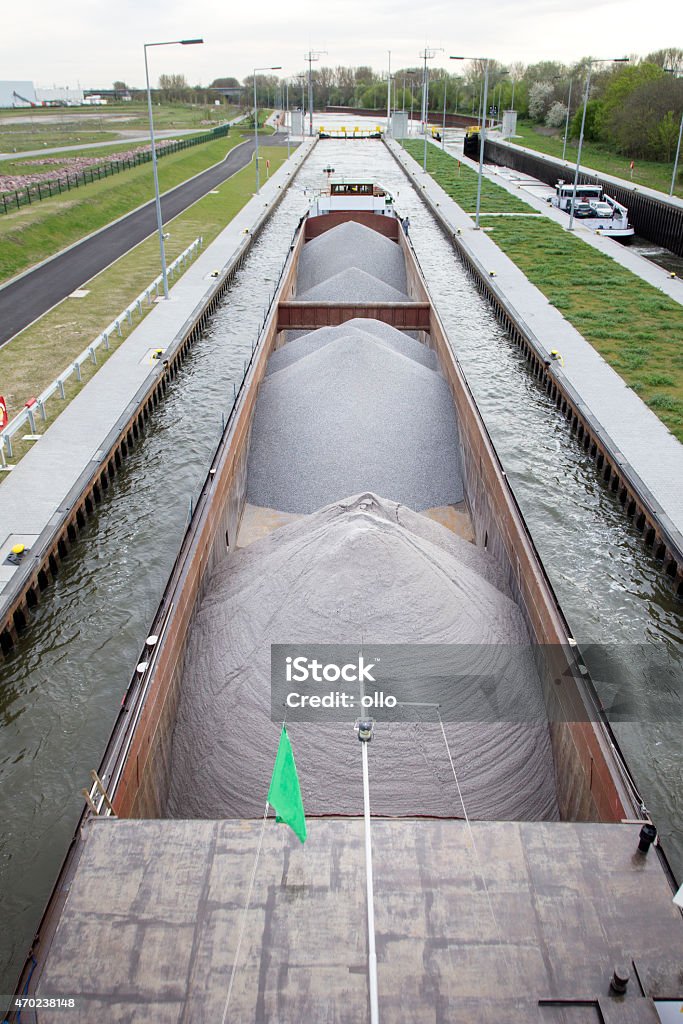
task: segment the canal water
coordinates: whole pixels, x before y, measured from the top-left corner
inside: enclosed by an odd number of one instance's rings
[[[33,617],[29,630],[3,665],[0,692],[0,902],[4,911],[0,938],[0,991],[11,992],[82,808],[81,788],[89,784],[89,771],[98,764],[184,532],[190,505],[203,481],[232,400],[233,384],[239,381],[310,189],[319,186],[323,166],[375,177],[394,191],[400,211],[410,216],[413,243],[439,309],[574,634],[581,643],[609,644],[624,652],[651,650],[680,672],[683,633],[680,607],[613,496],[599,483],[593,467],[545,395],[531,379],[522,360],[465,273],[450,246],[388,152],[378,142],[331,142],[319,144],[262,235],[139,443],[110,489]],[[679,720],[652,713],[615,727],[631,769],[662,834],[675,870],[683,874],[682,767]],[[670,676],[650,684],[672,689]]]

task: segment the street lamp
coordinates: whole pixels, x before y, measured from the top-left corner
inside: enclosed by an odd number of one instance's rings
[[[147,49],[151,47],[173,45],[190,45],[203,44],[203,39],[185,39],[181,40],[147,43],[143,45],[145,66],[147,96],[154,183],[157,224],[159,239],[164,298],[168,300],[169,294],[166,263],[161,206],[158,177],[157,159],[154,134],[152,106],[147,57]]]
[[[484,154],[486,131],[489,63],[489,58],[483,58],[450,56],[451,60],[478,60],[483,61],[485,70],[483,91],[482,110],[483,117],[481,122],[480,135],[479,165],[476,208],[475,227],[479,230],[480,221],[481,189],[482,185]],[[507,74],[507,71],[501,73]]]
[[[628,62],[629,58],[625,57],[624,58],[602,59],[592,59],[588,61],[588,70],[584,98],[584,102],[578,149],[573,187],[570,214],[570,219],[568,229],[569,231],[573,230],[574,211],[576,202],[576,193],[580,168],[580,164],[583,140],[587,105],[589,93],[592,65],[596,63],[611,62]]]
[[[418,55],[424,60],[423,79],[422,116],[422,124],[424,140],[423,167],[423,171],[426,172],[427,154],[427,129],[428,113],[429,91],[429,84],[427,64],[427,60],[433,59],[441,48],[432,49],[427,47]]]
[[[571,98],[573,78],[570,78],[568,97],[564,139],[563,148],[562,160],[565,160],[566,149],[568,137],[568,132],[570,112]]]
[[[253,77],[254,101],[254,122],[255,144],[256,180],[256,194],[259,194],[260,190],[259,150],[258,139],[258,115],[256,85],[256,74],[258,71],[273,70],[280,70],[281,66],[264,67],[254,68]]]
[[[673,171],[670,191],[669,195],[673,197],[675,186],[681,146],[681,141],[683,134],[683,115],[682,115],[680,124],[677,147],[675,158]]]

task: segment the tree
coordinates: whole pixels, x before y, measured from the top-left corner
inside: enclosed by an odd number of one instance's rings
[[[210,88],[240,89],[240,83],[236,78],[232,77],[216,78],[210,84]]]
[[[589,141],[599,141],[601,129],[603,110],[603,104],[601,100],[594,99],[588,101],[586,108],[586,115],[584,131],[584,138]],[[580,105],[571,121],[570,134],[571,137],[579,138],[583,113],[583,106]]]
[[[554,97],[554,85],[550,82],[545,81],[543,82],[536,82],[530,86],[528,106],[529,115],[533,120],[542,121],[548,112]]]
[[[191,90],[184,75],[180,74],[163,74],[159,76],[158,87],[164,100],[168,102],[180,102],[189,100],[191,94]]]
[[[554,101],[546,115],[545,122],[548,127],[557,128],[565,124],[567,112],[567,108],[565,104],[560,101]]]
[[[630,156],[669,161],[673,158],[683,109],[683,80],[663,74],[659,78],[645,82],[628,96],[622,105],[612,111],[609,128],[611,136],[618,151]]]
[[[675,47],[670,47],[653,52],[645,58],[645,62],[655,64],[664,69],[672,71],[676,74],[683,73],[683,49]]]

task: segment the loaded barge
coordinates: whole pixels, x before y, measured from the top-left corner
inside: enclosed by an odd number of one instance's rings
[[[680,954],[683,926],[666,860],[606,721],[427,288],[390,196],[372,183],[333,178],[297,230],[281,281],[92,788],[84,815],[41,925],[19,990],[32,1002],[22,1021],[60,1019],[49,999],[74,998],[69,1019],[134,1021],[368,1021],[370,1013],[360,758],[353,714],[301,722],[271,694],[271,653],[281,645],[350,645],[377,658],[398,647],[412,674],[401,717],[386,720],[379,712],[369,753],[379,1016],[384,1021],[658,1021],[683,998]],[[282,720],[287,714],[309,829],[305,844],[263,812]],[[439,701],[426,702],[419,655],[439,660]],[[450,671],[449,652],[471,655],[468,675]],[[406,708],[417,703],[437,710],[436,715]]]

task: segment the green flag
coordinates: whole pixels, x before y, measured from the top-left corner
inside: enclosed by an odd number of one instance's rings
[[[276,809],[276,822],[283,822],[290,826],[303,844],[306,838],[306,824],[298,777],[292,749],[286,729],[283,725],[268,794],[268,801]]]

